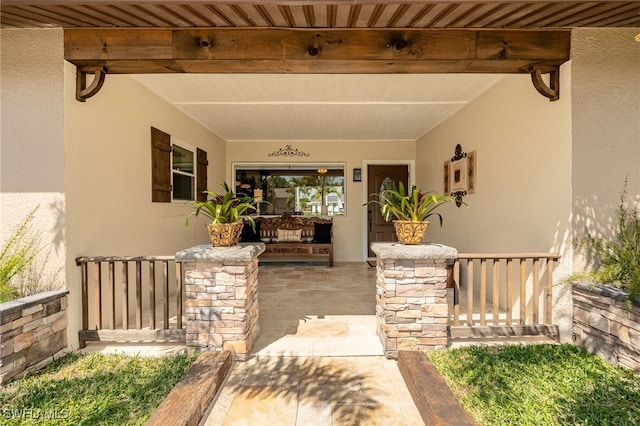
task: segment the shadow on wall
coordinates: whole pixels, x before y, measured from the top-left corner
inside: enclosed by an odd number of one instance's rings
[[[48,210],[55,219],[53,223],[53,227],[50,234],[54,236],[52,241],[53,245],[52,249],[57,253],[64,252],[65,242],[66,217],[65,212],[65,206],[62,200],[59,199],[49,203]]]
[[[597,196],[586,197],[580,196],[575,199],[573,209],[573,232],[572,243],[574,247],[576,260],[573,264],[578,267],[574,270],[582,270],[589,267],[593,267],[597,266],[597,260],[591,256],[582,252],[578,249],[580,242],[588,235],[598,238],[606,238],[611,237],[617,232],[618,226],[618,219],[616,213],[621,197],[626,196],[628,204],[632,206],[636,203],[640,202],[640,196],[636,196],[635,200],[622,190],[616,192],[617,197],[615,202],[611,201],[603,202],[599,200]]]
[[[64,269],[64,255],[65,251],[64,230],[65,221],[64,214],[64,203],[61,199],[49,203],[46,207],[38,203],[25,218],[21,219],[21,223],[14,226],[12,235],[2,242],[3,262],[10,262],[20,259],[26,262],[11,279],[11,286],[17,289],[19,297],[23,297],[51,290],[60,290],[65,288]]]

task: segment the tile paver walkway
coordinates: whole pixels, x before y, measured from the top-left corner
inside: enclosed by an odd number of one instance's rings
[[[396,362],[380,356],[366,357],[256,357],[246,362],[235,364],[222,390],[203,424],[207,426],[242,425],[294,425],[298,426],[329,425],[423,425],[422,421],[397,367]]]
[[[246,362],[235,363],[220,393],[203,420],[202,425],[290,425],[301,426],[326,425],[423,425],[422,421],[397,367],[397,363],[382,356],[382,345],[375,333],[375,269],[363,263],[338,263],[332,268],[307,264],[262,264],[259,277],[260,336],[254,346],[253,358]]]

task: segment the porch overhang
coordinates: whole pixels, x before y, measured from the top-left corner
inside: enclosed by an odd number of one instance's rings
[[[104,81],[105,74],[184,73],[301,73],[357,74],[390,73],[529,73],[538,92],[552,100],[559,99],[559,66],[569,58],[571,28],[585,26],[629,27],[640,24],[640,4],[636,2],[590,2],[567,0],[551,3],[541,0],[488,2],[469,0],[412,0],[399,2],[371,0],[326,0],[310,1],[288,0],[183,1],[129,0],[5,0],[1,4],[2,27],[61,27],[65,29],[65,59],[78,66],[77,99],[82,101],[98,92]],[[94,82],[87,83],[87,74],[95,74]]]

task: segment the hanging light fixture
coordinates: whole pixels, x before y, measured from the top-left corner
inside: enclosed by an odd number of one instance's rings
[[[317,169],[317,171],[319,174],[325,174],[329,171],[328,170],[324,168],[321,168]]]

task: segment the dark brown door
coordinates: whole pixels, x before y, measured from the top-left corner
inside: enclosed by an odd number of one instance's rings
[[[367,181],[368,194],[378,193],[382,190],[388,188],[392,185],[398,185],[398,182],[402,182],[406,187],[408,184],[408,165],[368,165]],[[368,243],[368,257],[376,257],[370,247],[372,242],[396,241],[395,231],[392,222],[385,222],[380,211],[380,207],[375,204],[370,204],[367,209]]]

